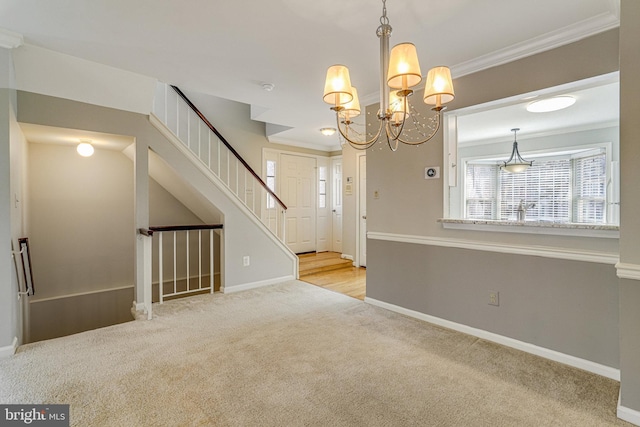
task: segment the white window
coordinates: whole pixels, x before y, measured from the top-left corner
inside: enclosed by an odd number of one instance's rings
[[[318,205],[319,208],[325,208],[327,201],[327,166],[320,166],[318,169],[319,182],[318,189],[318,198],[319,196]]]
[[[269,189],[275,192],[276,167],[276,162],[272,160],[266,160],[266,184]],[[267,193],[267,208],[272,210],[275,206],[275,199],[271,194]]]
[[[545,153],[536,157],[532,167],[521,173],[511,173],[501,170],[496,161],[470,159],[465,162],[464,185],[464,218],[472,219],[516,220],[519,207],[526,206],[526,220],[607,224],[607,154],[605,148],[599,148],[570,153]]]

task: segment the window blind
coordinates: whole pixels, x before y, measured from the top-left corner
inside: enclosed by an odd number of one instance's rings
[[[582,223],[602,223],[606,222],[606,158],[604,153],[596,155],[574,159],[574,196],[573,201],[574,221]]]
[[[536,205],[526,210],[526,220],[562,222],[597,223],[606,223],[606,161],[606,154],[604,150],[594,153],[593,149],[587,153],[559,156],[549,152],[549,157],[536,159],[534,166],[521,173],[511,173],[501,170],[498,165],[481,162],[467,162],[465,174],[465,219],[485,219],[516,220],[518,208],[521,202],[526,205],[532,203]]]

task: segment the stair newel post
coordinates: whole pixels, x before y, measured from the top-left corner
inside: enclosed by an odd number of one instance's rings
[[[136,318],[152,318],[152,235],[139,233],[136,230],[149,230],[149,164],[148,143],[140,139],[136,139],[134,161],[134,190],[135,240],[135,299],[132,309]]]

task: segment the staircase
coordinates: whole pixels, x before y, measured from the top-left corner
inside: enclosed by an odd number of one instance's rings
[[[353,268],[352,260],[342,259],[340,254],[335,252],[324,252],[320,253],[303,254],[299,255],[299,274],[300,278],[314,274]]]

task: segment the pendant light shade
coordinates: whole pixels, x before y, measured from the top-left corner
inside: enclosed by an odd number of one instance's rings
[[[353,99],[349,102],[343,105],[344,109],[340,111],[340,115],[347,120],[354,118],[360,115],[361,111],[360,105],[359,101],[356,87],[352,87],[352,93]]]
[[[453,100],[455,96],[450,69],[445,66],[433,67],[429,72],[428,72],[424,95],[424,102],[427,104],[439,106]]]
[[[518,150],[518,144],[516,138],[516,133],[521,129],[515,128],[510,130],[514,133],[514,139],[512,152],[510,158],[501,165],[500,166],[501,169],[511,173],[520,173],[525,171],[532,165],[533,161],[527,161],[522,158]]]
[[[334,105],[335,108],[341,106],[353,100],[352,88],[349,75],[349,71],[347,67],[342,65],[332,65],[327,71],[323,98],[324,102]]]
[[[392,91],[389,98],[390,102],[389,108],[391,112],[391,120],[394,124],[398,124],[403,122],[408,115],[406,109],[406,103],[404,97],[398,96],[397,92]]]
[[[411,87],[418,85],[421,82],[422,78],[415,45],[411,43],[403,43],[395,46],[391,49],[387,79],[387,83],[390,88],[406,90]]]

